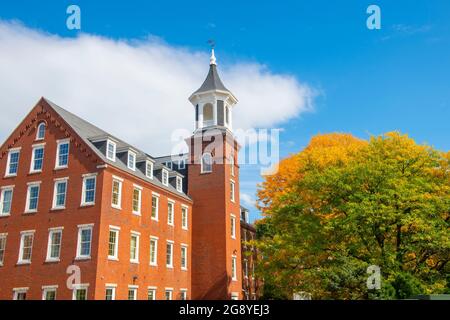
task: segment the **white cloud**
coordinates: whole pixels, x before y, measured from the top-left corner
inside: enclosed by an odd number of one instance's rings
[[[0,109],[2,113],[0,120],[0,140],[4,141],[17,124],[36,102],[43,96],[109,132],[154,155],[164,154],[171,151],[170,139],[172,131],[179,128],[192,130],[195,111],[187,99],[202,83],[207,73],[209,59],[206,52],[198,52],[183,48],[171,46],[153,37],[144,40],[120,41],[86,34],[73,38],[64,38],[28,28],[18,23],[0,21]],[[300,83],[294,76],[272,73],[265,65],[241,62],[229,65],[220,65],[220,54],[219,50],[219,71],[225,84],[239,100],[233,115],[235,128],[273,127],[310,109],[314,91],[307,85]]]
[[[245,206],[249,207],[254,208],[256,204],[256,200],[250,195],[246,193],[241,191],[240,193],[240,197],[241,203]]]

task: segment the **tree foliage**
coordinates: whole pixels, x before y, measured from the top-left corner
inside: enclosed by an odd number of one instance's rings
[[[259,202],[264,218],[257,224],[258,236],[256,243],[263,257],[257,270],[264,279],[274,297],[290,297],[295,292],[305,291],[320,299],[376,299],[407,298],[417,294],[443,293],[449,291],[450,254],[450,153],[439,152],[430,147],[416,144],[413,139],[395,132],[363,141],[346,134],[319,135],[313,138],[305,150],[282,161],[278,173],[265,179],[258,192]],[[372,290],[367,287],[367,267],[375,264],[381,268],[381,290]]]

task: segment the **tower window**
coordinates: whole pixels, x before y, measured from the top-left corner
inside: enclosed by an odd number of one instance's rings
[[[227,105],[225,108],[225,122],[228,126],[229,122],[229,118],[230,120],[229,113],[229,108]]]
[[[208,103],[204,105],[203,110],[203,120],[204,126],[212,125],[213,123],[213,105],[210,103]]]
[[[203,153],[201,164],[201,173],[208,173],[212,172],[212,157],[210,153],[205,153],[204,155]]]

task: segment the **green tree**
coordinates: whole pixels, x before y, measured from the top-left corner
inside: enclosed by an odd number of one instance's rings
[[[305,291],[320,299],[385,299],[406,298],[418,294],[444,293],[449,290],[448,277],[450,270],[450,186],[449,153],[444,154],[426,146],[416,144],[412,139],[398,133],[390,133],[377,137],[372,137],[367,144],[345,135],[334,134],[315,137],[307,148],[287,161],[290,167],[279,172],[291,172],[287,178],[270,177],[263,183],[259,192],[259,198],[264,217],[258,224],[259,237],[256,243],[263,257],[257,270],[264,279],[268,278],[275,296],[291,296],[293,292]],[[371,264],[381,268],[381,290],[369,290],[366,284],[368,275],[366,271]],[[271,186],[276,180],[276,188]]]

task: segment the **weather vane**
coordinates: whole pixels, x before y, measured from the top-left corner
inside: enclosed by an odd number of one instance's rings
[[[215,44],[215,40],[211,39],[210,39],[206,42],[212,47],[210,48],[214,49],[216,42]]]

